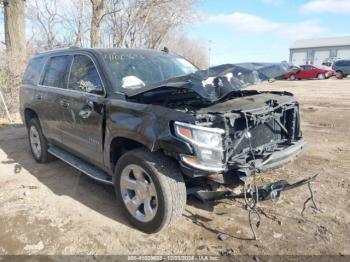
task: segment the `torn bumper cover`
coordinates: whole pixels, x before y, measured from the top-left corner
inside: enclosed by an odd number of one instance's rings
[[[282,191],[286,191],[308,184],[316,179],[317,175],[310,177],[298,181],[290,185],[286,180],[282,180],[259,187],[257,187],[257,190],[253,190],[245,193],[236,194],[230,191],[199,191],[195,192],[196,197],[197,197],[203,201],[213,201],[223,199],[253,198],[258,197],[259,201],[262,201],[271,199],[275,199],[279,197]]]
[[[280,167],[289,162],[295,158],[302,152],[305,145],[305,143],[303,139],[299,139],[301,140],[294,142],[289,146],[278,151],[276,151],[272,153],[265,159],[261,159],[257,158],[255,162],[251,162],[249,167],[243,167],[238,170],[245,172],[243,173],[249,174],[253,171],[251,167],[253,163],[255,167],[255,169],[258,173],[263,172],[267,172],[271,170],[273,170]]]

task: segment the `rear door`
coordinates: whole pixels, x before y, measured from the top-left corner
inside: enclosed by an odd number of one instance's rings
[[[62,140],[60,125],[64,115],[64,109],[60,103],[62,90],[67,86],[67,76],[68,70],[71,60],[71,56],[66,55],[52,56],[48,59],[39,85],[36,92],[35,98],[37,102],[37,112],[46,137],[50,140],[61,142]]]
[[[318,74],[322,73],[322,71],[316,67],[314,66],[310,66],[310,73],[309,71],[310,78],[317,78],[318,76]]]
[[[86,54],[76,54],[73,58],[69,75],[67,90],[63,96],[61,103],[66,105],[64,117],[61,127],[63,144],[71,151],[84,158],[88,159],[93,163],[98,164],[103,162],[103,124],[105,93],[101,78],[93,58]]]
[[[345,75],[349,75],[350,73],[350,60],[345,60],[344,63],[343,72]]]

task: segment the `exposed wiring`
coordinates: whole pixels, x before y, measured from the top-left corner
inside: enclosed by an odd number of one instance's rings
[[[304,214],[303,214],[306,208],[306,204],[311,200],[313,204],[315,210],[318,211],[319,211],[319,209],[316,204],[314,199],[314,195],[311,187],[311,182],[308,182],[308,186],[310,194],[310,197],[304,202],[302,211],[301,212],[301,216],[304,217]]]
[[[253,160],[251,165],[253,172],[252,171],[253,179],[253,185],[255,194],[249,193],[253,196],[252,199],[254,200],[250,204],[247,198],[247,194],[246,181],[244,183],[244,188],[243,186],[245,204],[248,211],[248,218],[250,227],[254,237],[254,240],[259,240],[259,238],[255,231],[252,220],[252,214],[254,214],[257,216],[258,220],[256,224],[256,228],[260,227],[260,223],[261,219],[258,210],[259,193],[258,188],[256,184],[256,176],[257,170],[255,164],[256,160],[254,152],[251,141],[251,135],[249,131],[249,124],[246,112],[243,112],[245,118],[246,126],[246,137],[248,138],[249,146],[252,156]],[[248,190],[251,192],[251,189]]]

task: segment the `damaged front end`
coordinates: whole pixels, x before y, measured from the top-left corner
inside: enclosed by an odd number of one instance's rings
[[[243,90],[245,87],[278,77],[284,74],[289,67],[284,64],[272,64],[251,63],[236,65],[223,65],[172,79],[136,90],[130,91],[127,95],[128,100],[139,103],[166,107],[192,116],[194,121],[186,122],[175,119],[169,121],[172,134],[177,138],[189,144],[192,149],[191,153],[181,153],[174,155],[179,161],[183,173],[194,180],[200,181],[204,184],[209,183],[231,185],[237,183],[237,178],[243,180],[252,174],[264,172],[280,167],[297,156],[302,150],[304,146],[300,125],[299,105],[292,94],[285,92],[262,92],[251,90]]]
[[[213,128],[213,132],[216,132],[216,136],[222,135],[221,141],[222,145],[216,144],[202,145],[204,148],[196,149],[201,145],[196,145],[195,150],[200,157],[204,159],[205,165],[199,166],[194,159],[187,156],[181,156],[187,166],[193,166],[212,173],[208,177],[213,180],[222,184],[232,184],[235,180],[234,176],[238,175],[241,179],[252,174],[254,172],[265,172],[280,167],[298,155],[304,147],[304,143],[300,129],[299,106],[292,95],[284,93],[250,93],[239,99],[239,104],[244,104],[246,108],[238,108],[237,100],[230,100],[221,104],[191,112],[196,116],[197,121],[196,125],[207,128]],[[207,166],[214,158],[216,162],[216,166]],[[177,127],[177,133],[182,137],[179,127]],[[223,110],[227,107],[232,109],[228,111]],[[198,172],[194,172],[193,176],[198,176]],[[189,132],[182,128],[182,132]],[[186,166],[182,166],[186,171]],[[249,109],[249,101],[251,105]]]

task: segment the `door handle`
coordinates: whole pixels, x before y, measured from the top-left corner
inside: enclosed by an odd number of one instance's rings
[[[69,107],[69,103],[65,102],[67,101],[61,100],[59,102],[62,107],[67,108]]]
[[[79,112],[79,116],[84,119],[88,118],[91,114],[93,110],[93,108],[89,105],[84,105],[80,111]]]
[[[36,100],[42,100],[42,95],[40,94],[38,94],[35,96]]]

